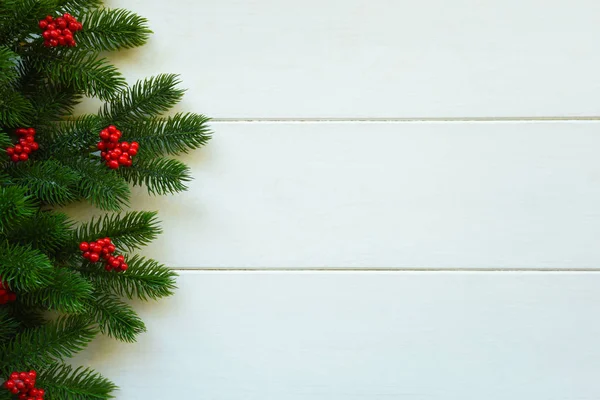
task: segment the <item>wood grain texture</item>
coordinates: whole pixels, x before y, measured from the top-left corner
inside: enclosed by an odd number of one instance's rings
[[[117,56],[116,62],[132,79],[164,72],[179,72],[189,90],[185,104],[216,118],[384,118],[493,117],[501,116],[518,117],[598,115],[600,100],[600,54],[597,50],[597,22],[600,17],[600,6],[597,0],[547,1],[539,0],[324,0],[308,0],[301,2],[287,0],[172,0],[166,8],[164,2],[143,0],[108,0],[108,6],[130,8],[148,17],[155,34],[148,46]]]
[[[434,273],[428,272],[372,273],[304,273],[234,272],[202,273],[186,272],[179,278],[179,293],[173,299],[141,308],[150,332],[141,336],[138,345],[120,344],[111,340],[98,341],[75,362],[93,365],[123,387],[116,399],[307,400],[377,400],[400,399],[421,400],[600,399],[600,348],[597,344],[600,328],[598,315],[600,273]]]
[[[595,268],[600,266],[600,247],[596,244],[600,233],[600,162],[598,158],[600,123],[591,122],[521,123],[215,123],[216,134],[208,147],[184,160],[192,166],[193,181],[187,193],[173,197],[150,197],[140,192],[133,201],[137,209],[160,210],[165,234],[144,252],[174,267],[232,268]],[[83,207],[76,215],[86,219],[90,209]]]

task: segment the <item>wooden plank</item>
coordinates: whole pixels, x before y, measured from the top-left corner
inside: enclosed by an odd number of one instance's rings
[[[600,299],[600,273],[476,273],[470,272],[312,273],[224,272],[204,273],[184,272],[179,280],[180,288],[175,298],[142,307],[142,315],[150,330],[135,345],[106,340],[97,341],[76,362],[92,366],[114,379],[123,388],[117,399],[165,399],[182,398],[224,400],[371,400],[404,399],[416,400],[595,399],[600,397],[600,347],[596,344],[600,331],[597,310]]]
[[[599,7],[597,0],[548,1],[536,0],[420,0],[307,0],[302,2],[275,0],[173,0],[167,8],[163,2],[141,0],[107,0],[109,6],[133,9],[149,18],[155,34],[147,47],[117,56],[117,63],[132,79],[164,72],[179,72],[189,90],[186,107],[200,110],[215,118],[375,118],[486,117],[502,116],[519,117],[597,115],[600,101],[600,54],[597,50]]]
[[[600,267],[600,198],[599,123],[223,123],[215,124],[214,140],[204,149],[183,159],[191,165],[194,179],[187,193],[173,197],[149,197],[141,191],[133,202],[138,209],[159,210],[166,234],[144,252],[175,267],[296,268],[591,268]],[[85,206],[73,215],[89,217]]]

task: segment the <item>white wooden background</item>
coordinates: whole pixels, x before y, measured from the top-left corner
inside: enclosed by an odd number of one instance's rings
[[[180,271],[178,295],[159,304],[138,305],[149,329],[136,345],[124,345],[108,339],[98,341],[77,361],[97,368],[123,387],[117,399],[298,400],[505,400],[600,400],[600,245],[600,111],[600,3],[596,0],[177,0],[109,0],[110,7],[124,6],[148,17],[155,34],[148,45],[113,58],[131,80],[164,72],[178,72],[189,89],[181,108],[214,116],[214,140],[203,150],[186,157],[196,179],[186,194],[168,198],[148,198],[139,191],[135,208],[160,210],[166,232],[146,253]]]

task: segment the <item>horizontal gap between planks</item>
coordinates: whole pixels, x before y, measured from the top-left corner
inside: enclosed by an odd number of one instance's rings
[[[510,272],[524,272],[545,273],[550,272],[554,273],[571,272],[595,272],[600,273],[600,268],[505,268],[332,268],[325,268],[231,268],[192,267],[188,268],[170,268],[174,271],[181,272],[195,271],[214,272],[329,272],[410,272],[448,272],[453,273],[470,272],[487,273]]]
[[[600,121],[600,116],[583,116],[579,117],[442,117],[420,118],[348,118],[344,117],[338,118],[214,118],[210,120],[216,123],[259,123],[263,122],[274,123],[407,123],[430,122],[530,122],[585,122]]]

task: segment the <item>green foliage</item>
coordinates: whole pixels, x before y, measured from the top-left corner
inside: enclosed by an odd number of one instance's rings
[[[38,375],[37,381],[39,386],[46,389],[45,400],[81,400],[104,399],[115,398],[110,393],[117,388],[114,384],[96,372],[90,369],[82,367],[74,368],[72,366],[57,363],[50,366]]]
[[[184,191],[188,188],[184,183],[191,181],[190,169],[183,163],[177,160],[165,158],[157,158],[147,159],[141,157],[135,160],[132,167],[119,170],[119,174],[135,186],[146,186],[150,194],[154,194],[163,195]]]
[[[78,178],[77,174],[72,170],[66,166],[61,164],[54,160],[48,160],[35,163],[19,163],[6,170],[12,176],[14,184],[27,189],[28,193],[43,203],[53,205],[64,205],[75,200],[77,198],[73,188],[77,184]]]
[[[89,313],[97,323],[101,332],[102,333],[122,341],[129,342],[135,342],[137,335],[146,331],[145,325],[130,305],[126,304],[116,296],[109,293],[101,293],[97,292],[93,300],[89,302]]]
[[[92,370],[68,366],[62,362],[82,349],[98,332],[131,343],[147,328],[132,307],[122,299],[154,300],[173,294],[176,287],[176,273],[155,261],[138,255],[127,256],[128,270],[122,273],[106,272],[103,263],[90,264],[82,256],[78,243],[110,236],[121,254],[139,249],[154,239],[161,231],[155,212],[122,212],[129,205],[131,186],[145,185],[153,195],[184,191],[190,178],[189,168],[181,162],[169,158],[203,146],[211,137],[207,116],[184,112],[167,117],[161,116],[180,101],[183,95],[177,75],[165,74],[142,80],[129,87],[121,74],[104,56],[104,52],[129,48],[145,44],[151,32],[146,19],[127,10],[102,8],[102,0],[0,0],[0,162],[3,167],[0,171],[0,277],[16,295],[16,301],[0,306],[0,384],[11,371],[33,369],[38,371],[38,386],[46,389],[46,400],[111,399],[116,386]],[[111,171],[102,160],[97,147],[99,131],[111,124],[123,131],[123,141],[137,141],[141,145],[131,167]],[[44,47],[38,22],[47,15],[57,16],[68,11],[83,23],[83,30],[75,33],[76,47]],[[18,142],[15,128],[34,127],[39,148],[24,162],[13,163],[4,149]],[[74,224],[66,214],[55,209],[83,200],[103,211],[114,212],[98,216],[86,223]],[[75,106],[87,96],[106,101],[97,115],[73,116]],[[0,390],[0,400],[12,400],[9,391]]]
[[[55,253],[69,243],[71,236],[71,231],[72,223],[66,214],[47,211],[39,211],[28,218],[24,218],[17,224],[12,226],[7,236],[11,243],[23,245],[28,245],[50,256],[54,255]]]
[[[89,222],[81,224],[77,229],[74,236],[74,243],[95,241],[100,238],[109,237],[118,249],[127,250],[134,250],[148,244],[157,237],[161,231],[156,212],[133,211],[123,214],[108,214],[101,217],[94,218]]]
[[[164,74],[154,77],[139,81],[130,88],[127,89],[109,103],[106,103],[100,114],[106,122],[106,125],[111,124],[128,127],[137,124],[147,118],[154,117],[169,110],[180,101],[185,91],[176,87],[180,82],[177,75],[169,74]]]
[[[37,210],[37,204],[33,201],[32,197],[27,195],[25,188],[15,187],[0,187],[0,232],[5,232],[9,227],[22,219],[33,215]]]
[[[0,275],[13,291],[21,291],[26,292],[43,288],[49,285],[52,281],[54,277],[54,270],[51,261],[46,255],[39,251],[26,246],[13,245],[6,242],[0,242]]]
[[[143,45],[148,39],[151,32],[147,25],[147,20],[127,10],[121,9],[96,9],[86,13],[81,16],[80,21],[86,28],[77,34],[78,47],[89,48],[96,50],[115,50],[136,47]]]
[[[146,300],[150,299],[154,300],[172,295],[176,287],[175,279],[177,275],[172,269],[168,268],[153,260],[136,255],[128,259],[128,269],[126,273],[115,274],[93,265],[88,264],[80,269],[81,274],[87,277],[100,291],[113,293],[130,299],[137,298],[142,300]]]
[[[83,349],[95,337],[98,332],[91,324],[89,318],[85,316],[65,316],[38,328],[25,330],[8,342],[0,344],[0,352],[4,357],[0,359],[0,371],[4,371],[23,370],[51,365],[72,356]]]
[[[10,315],[8,309],[4,308],[0,308],[0,343],[7,340],[17,333],[19,326],[19,322]]]
[[[53,280],[50,285],[41,289],[26,293],[22,293],[19,297],[19,301],[25,305],[42,307],[48,310],[53,310],[65,313],[81,313],[86,311],[86,302],[91,298],[93,290],[92,284],[75,272],[64,269],[58,269],[55,274]]]
[[[110,64],[106,58],[100,58],[97,53],[79,52],[74,52],[66,50],[57,50],[35,60],[36,66],[46,77],[52,81],[69,86],[81,91],[87,95],[100,98],[104,100],[109,100],[122,90],[126,88],[126,81],[116,68]]]
[[[207,124],[209,120],[206,116],[190,113],[179,113],[167,118],[155,117],[131,126],[128,131],[124,132],[124,139],[130,142],[137,141],[143,150],[144,154],[155,156],[172,155],[176,155],[187,152],[192,149],[196,149],[204,145],[211,138],[211,132]]]

